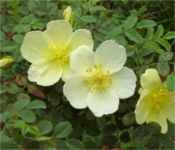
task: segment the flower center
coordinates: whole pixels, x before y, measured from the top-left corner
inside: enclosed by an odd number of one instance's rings
[[[92,92],[101,91],[105,90],[107,88],[111,85],[112,81],[111,75],[110,72],[104,69],[103,69],[101,65],[95,65],[92,67],[87,69],[86,72],[86,77],[85,82]]]
[[[65,50],[60,50],[62,51],[58,51],[53,58],[53,62],[54,61],[59,65],[63,66],[68,64],[69,62],[69,56],[67,51]]]
[[[50,52],[47,57],[47,61],[51,63],[57,64],[59,66],[64,67],[68,65],[69,63],[69,52],[67,46],[58,47],[51,45],[50,47],[49,45]]]
[[[166,107],[169,101],[172,99],[173,93],[169,91],[168,90],[164,85],[162,85],[152,90],[146,97],[146,99],[150,101],[150,104],[152,104],[152,110],[155,111],[159,112],[160,111]]]

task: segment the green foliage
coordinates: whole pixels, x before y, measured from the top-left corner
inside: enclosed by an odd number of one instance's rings
[[[175,39],[175,32],[171,31],[169,32],[168,32],[164,35],[164,39],[166,39],[170,40],[171,39]]]
[[[27,107],[29,109],[45,109],[46,107],[46,105],[43,101],[39,100],[33,100],[35,101],[30,102]]]
[[[28,110],[22,110],[21,112],[20,110],[19,116],[26,122],[31,123],[36,121],[36,117],[34,113],[32,111]]]
[[[129,149],[173,149],[174,133],[174,125],[169,123],[169,132],[165,135],[161,135],[159,126],[153,123],[140,126],[136,124],[134,112],[136,103],[139,97],[137,91],[134,96],[128,99],[120,101],[119,110],[114,114],[99,118],[95,118],[88,110],[76,110],[71,107],[63,95],[62,90],[62,81],[51,87],[43,88],[29,82],[26,75],[29,65],[20,55],[20,48],[25,34],[30,31],[37,30],[45,30],[47,22],[57,19],[63,19],[62,15],[63,9],[69,5],[72,7],[74,17],[73,24],[73,29],[86,28],[92,31],[93,36],[95,43],[95,48],[101,42],[107,39],[113,39],[119,43],[126,47],[128,57],[126,65],[134,69],[138,77],[144,72],[146,68],[157,68],[163,79],[166,79],[166,85],[172,92],[175,88],[175,76],[173,72],[174,59],[174,54],[173,49],[175,37],[174,26],[174,13],[173,1],[139,1],[117,0],[106,1],[94,0],[66,0],[62,1],[50,0],[31,0],[27,1],[21,0],[12,0],[8,1],[4,0],[0,2],[0,23],[1,27],[0,32],[0,56],[10,55],[16,60],[13,64],[0,70],[1,79],[0,92],[0,126],[1,130],[0,135],[0,149],[63,149],[68,150],[77,149]],[[140,86],[138,81],[138,88]]]
[[[152,20],[144,19],[145,20],[141,20],[137,25],[137,27],[138,29],[151,28],[155,26],[156,26],[156,22]]]
[[[138,17],[134,15],[132,15],[127,18],[126,19],[124,22],[123,26],[125,30],[126,30],[130,29],[134,27],[138,20]]]
[[[25,108],[25,106],[26,106],[30,103],[30,99],[19,99],[19,100],[15,102],[14,106],[17,111],[19,111]]]
[[[39,122],[38,125],[40,131],[42,135],[43,135],[47,134],[51,132],[53,128],[52,122],[51,122],[47,120],[43,120]]]
[[[61,122],[56,125],[54,129],[55,136],[58,138],[65,138],[69,136],[69,135],[72,131],[72,126],[69,122],[65,121],[63,122]]]
[[[167,78],[166,82],[167,86],[170,91],[174,91],[175,89],[175,73],[171,73],[173,74],[170,74]]]
[[[140,43],[144,42],[143,41],[143,39],[141,35],[134,29],[133,29],[131,30],[130,30],[125,33],[129,40],[139,44]]]

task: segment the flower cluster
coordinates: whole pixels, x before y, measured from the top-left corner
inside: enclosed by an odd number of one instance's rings
[[[54,84],[61,79],[65,82],[63,89],[64,94],[72,107],[79,109],[89,108],[97,118],[104,115],[111,114],[117,111],[119,107],[119,99],[125,99],[130,97],[135,93],[136,83],[136,76],[133,70],[124,66],[127,59],[126,51],[124,47],[113,40],[107,40],[101,43],[95,51],[93,45],[94,45],[92,36],[90,31],[86,29],[80,29],[73,31],[71,24],[71,15],[72,13],[71,8],[67,8],[63,14],[65,18],[64,20],[57,20],[49,22],[45,31],[32,31],[26,34],[21,49],[22,56],[31,63],[31,65],[28,71],[28,79],[33,82],[35,82],[39,85],[44,86],[49,86]],[[174,115],[175,117],[175,109],[171,108],[175,106],[175,102],[173,98],[173,92],[168,91],[167,89],[161,81],[155,69],[148,70],[142,75],[141,80],[140,98],[136,107],[136,121],[140,124],[147,122],[156,122],[160,124],[162,128],[162,133],[167,132],[167,117],[170,121],[175,122]]]

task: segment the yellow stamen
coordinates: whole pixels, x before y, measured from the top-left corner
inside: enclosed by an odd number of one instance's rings
[[[68,65],[69,63],[69,52],[67,46],[58,47],[54,45],[50,45],[48,49],[51,51],[49,52],[51,53],[47,54],[47,61],[51,63],[57,64],[59,66],[63,67]]]
[[[172,99],[173,95],[173,93],[169,91],[168,90],[163,84],[153,89],[145,98],[146,101],[151,102],[148,104],[151,104],[152,111],[156,111],[158,112],[165,108],[166,107],[168,102]]]
[[[102,91],[106,89],[111,85],[112,81],[111,75],[110,75],[109,71],[108,71],[104,69],[103,69],[101,65],[94,65],[94,66],[88,69],[87,69],[85,82],[89,88],[90,88],[92,92],[98,91]]]

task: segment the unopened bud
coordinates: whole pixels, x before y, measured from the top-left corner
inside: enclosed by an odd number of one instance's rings
[[[72,9],[69,5],[68,7],[64,9],[63,14],[65,20],[69,22],[73,21],[72,20]]]
[[[1,58],[0,59],[0,68],[7,66],[13,62],[14,62],[14,61],[13,57],[9,56],[5,56]]]

